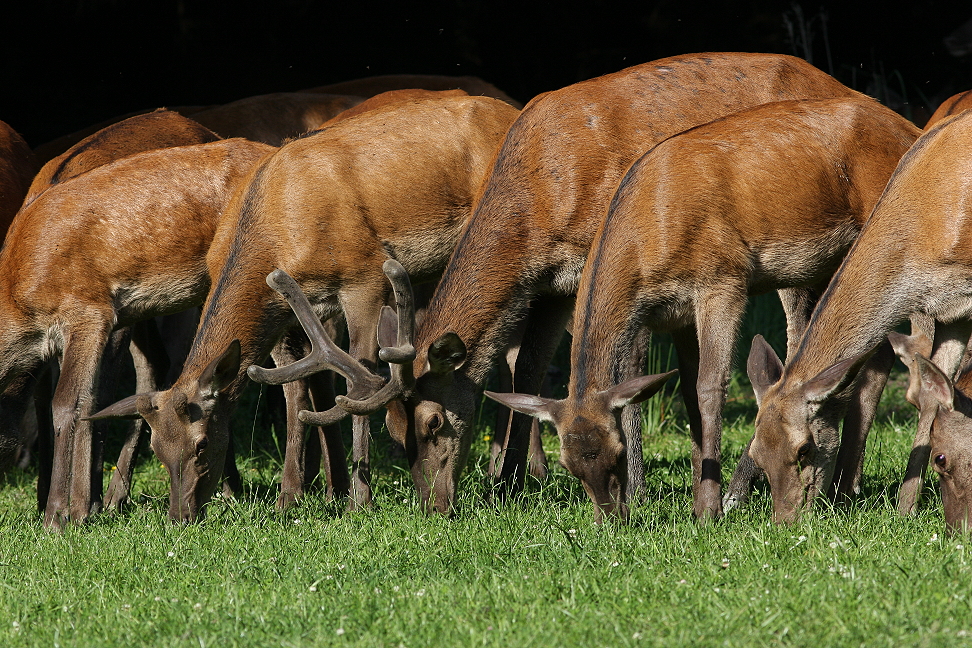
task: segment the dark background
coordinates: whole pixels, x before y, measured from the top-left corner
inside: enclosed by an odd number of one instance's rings
[[[253,94],[292,90],[375,74],[396,73],[470,74],[480,76],[524,102],[537,93],[660,57],[698,51],[760,51],[799,54],[851,86],[878,97],[922,125],[940,101],[958,91],[972,88],[972,56],[952,57],[942,39],[972,17],[972,3],[945,0],[862,2],[763,0],[707,2],[665,0],[634,2],[525,2],[466,0],[387,3],[349,0],[341,3],[306,0],[27,0],[7,9],[0,38],[0,117],[22,133],[32,146],[118,114],[160,106],[222,103]],[[810,28],[810,39],[791,38],[787,20],[798,35],[801,26]]]

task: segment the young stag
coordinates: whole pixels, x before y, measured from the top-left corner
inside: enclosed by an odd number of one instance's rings
[[[679,56],[653,61],[535,97],[510,128],[471,219],[464,230],[416,336],[415,388],[410,397],[393,406],[388,421],[396,436],[413,435],[412,474],[437,474],[433,483],[423,478],[416,484],[423,501],[436,510],[449,510],[460,471],[465,464],[477,394],[498,359],[517,353],[513,385],[516,392],[537,394],[564,327],[570,319],[579,278],[595,233],[624,172],[644,152],[670,135],[752,106],[783,99],[861,96],[800,59],[781,55],[714,53]],[[496,471],[497,478],[515,489],[523,480],[531,419],[518,413],[505,440],[499,436],[496,449],[505,451]],[[628,454],[628,488],[633,492],[644,483],[638,407],[628,407],[622,415]],[[365,405],[346,403],[355,414],[367,411]],[[640,367],[625,368],[626,378],[640,373]]]
[[[82,520],[101,506],[100,442],[92,437],[91,423],[82,418],[91,413],[101,356],[111,331],[151,317],[177,312],[202,302],[209,285],[204,258],[231,188],[257,161],[272,151],[272,147],[243,140],[226,140],[206,144],[149,151],[102,166],[46,190],[17,215],[0,255],[0,312],[5,325],[0,333],[0,391],[4,391],[3,405],[10,404],[8,386],[19,385],[19,396],[28,397],[41,364],[60,355],[60,376],[53,396],[54,452],[45,516],[47,526]]]
[[[622,368],[644,363],[634,342],[642,329],[671,332],[678,356],[682,391],[692,430],[693,485],[696,517],[713,515],[712,503],[719,499],[722,413],[738,331],[749,295],[778,289],[786,310],[789,339],[796,339],[805,328],[814,291],[821,292],[860,230],[899,160],[921,131],[905,119],[869,98],[777,102],[756,107],[687,131],[663,141],[634,163],[622,180],[584,268],[578,293],[568,398],[556,401],[523,394],[485,394],[516,410],[554,423],[561,439],[561,463],[577,476],[599,510],[626,515],[625,493],[627,469],[624,437],[618,425],[620,407],[649,397],[669,375],[631,378],[616,385]]]
[[[364,114],[288,143],[251,173],[248,186],[237,192],[229,209],[233,220],[217,234],[207,261],[215,282],[184,371],[170,390],[145,394],[131,400],[130,413],[144,416],[153,429],[153,447],[170,471],[172,514],[183,520],[196,519],[215,490],[219,471],[229,438],[228,417],[246,380],[245,367],[260,362],[294,319],[286,301],[271,290],[264,278],[278,267],[291,275],[310,296],[316,316],[326,319],[343,311],[348,326],[351,356],[372,368],[377,359],[376,322],[390,290],[380,267],[393,254],[416,282],[435,280],[441,273],[491,164],[496,148],[518,111],[500,101],[481,97],[451,97],[393,105]],[[370,503],[367,417],[353,421],[353,506]],[[285,382],[314,372],[305,361],[292,370],[252,370],[251,375],[265,382]],[[354,396],[377,389],[384,381],[365,369],[351,376]]]
[[[837,449],[849,444],[862,453],[865,437],[839,440],[837,428],[858,373],[866,358],[898,322],[917,312],[936,319],[932,360],[947,376],[954,375],[962,359],[972,325],[972,231],[967,196],[972,189],[966,169],[972,161],[972,113],[966,112],[938,123],[918,139],[899,164],[860,235],[819,302],[797,352],[785,367],[761,338],[755,339],[747,367],[760,405],[750,454],[758,466],[765,471],[773,494],[774,521],[786,523],[797,520],[803,508],[827,487],[837,463]],[[912,487],[928,458],[927,425],[917,431],[907,476]]]

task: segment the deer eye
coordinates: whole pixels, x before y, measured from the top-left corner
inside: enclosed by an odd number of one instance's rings
[[[797,454],[797,458],[798,462],[802,463],[806,461],[810,456],[813,450],[813,446],[811,442],[807,441],[800,447]]]
[[[197,456],[201,455],[204,450],[208,447],[208,437],[204,437],[198,441],[196,445],[196,454]]]
[[[435,433],[443,426],[444,420],[441,414],[436,412],[427,420],[427,428],[431,433]]]
[[[943,454],[939,454],[934,457],[934,462],[936,466],[940,469],[944,470],[946,466],[947,462],[947,457]]]

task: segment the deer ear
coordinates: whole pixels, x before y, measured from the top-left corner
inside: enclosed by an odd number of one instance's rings
[[[156,392],[151,392],[144,394],[136,394],[125,398],[87,417],[82,417],[82,420],[92,421],[110,419],[136,419],[142,417],[139,407],[139,401],[153,403]]]
[[[761,401],[765,391],[779,380],[783,372],[783,365],[775,351],[761,335],[757,334],[753,340],[747,363],[747,373],[755,392],[758,405]]]
[[[895,332],[888,332],[887,337],[895,352],[908,369],[909,373],[909,383],[906,394],[906,400],[916,407],[920,407],[921,381],[916,356],[921,353],[926,359],[930,357],[932,349],[932,340],[922,332],[911,335],[906,335]]]
[[[390,401],[386,405],[386,427],[391,437],[401,445],[406,445],[406,440],[408,425],[408,413],[404,405],[400,400],[395,399]]]
[[[904,364],[909,367],[915,360],[915,355],[919,353],[927,358],[930,356],[932,348],[932,341],[925,335],[921,333],[911,335],[907,335],[892,331],[886,335],[895,352]]]
[[[835,364],[822,371],[804,385],[803,390],[804,396],[809,402],[822,403],[845,390],[854,380],[861,369],[871,357],[877,347],[857,356],[846,359]]]
[[[462,366],[467,356],[466,346],[456,333],[447,332],[430,345],[428,352],[428,360],[431,372],[440,375],[454,371]]]
[[[207,366],[199,377],[199,392],[205,397],[212,397],[227,388],[238,376],[240,371],[241,351],[240,341],[236,339],[231,342],[226,351]]]
[[[638,377],[627,380],[602,392],[606,397],[610,409],[619,409],[629,404],[635,404],[645,401],[661,389],[668,379],[678,373],[677,369],[665,373]]]
[[[553,423],[553,411],[559,401],[523,393],[497,393],[489,391],[483,391],[487,397],[515,411],[535,417],[540,420]]]
[[[384,305],[381,309],[377,332],[378,343],[381,348],[397,346],[398,322],[397,314],[389,305]]]
[[[950,411],[954,411],[954,405],[955,395],[953,382],[930,360],[920,354],[916,354],[915,358],[920,378],[919,404],[923,405],[930,401]]]

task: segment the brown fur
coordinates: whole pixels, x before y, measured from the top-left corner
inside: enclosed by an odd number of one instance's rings
[[[24,140],[5,122],[0,121],[0,241],[4,237],[12,219],[23,203],[32,179],[37,170],[36,159]]]
[[[461,96],[469,96],[464,90],[457,89],[436,91],[421,89],[403,89],[387,91],[374,96],[355,106],[344,111],[322,123],[318,128],[325,128],[339,122],[362,113],[388,105],[410,101],[438,97]]]
[[[319,124],[360,103],[363,97],[316,93],[275,93],[250,97],[194,113],[192,118],[223,137],[242,137],[279,147],[284,141],[317,128]]]
[[[523,105],[492,84],[474,76],[458,76],[407,74],[393,74],[361,78],[302,90],[302,92],[315,92],[354,95],[364,97],[370,97],[389,91],[407,89],[422,89],[436,91],[445,91],[455,89],[464,91],[471,96],[484,96],[496,98],[509,104],[518,109],[522,109]]]
[[[194,121],[171,111],[160,109],[150,113],[134,116],[106,127],[79,142],[57,157],[47,161],[32,181],[25,203],[29,203],[41,192],[50,186],[67,180],[106,163],[134,154],[156,149],[211,142],[221,139],[216,134]]]
[[[511,346],[520,346],[514,383],[518,392],[536,394],[563,327],[568,323],[578,280],[592,240],[621,177],[635,159],[656,143],[681,131],[754,105],[785,99],[859,95],[800,59],[776,55],[711,53],[680,56],[647,63],[538,96],[531,101],[509,131],[475,213],[463,233],[417,335],[417,397],[406,406],[420,403],[446,411],[456,439],[467,437],[471,418],[458,416],[458,411],[471,411],[477,394],[493,364]],[[499,478],[516,487],[522,478],[530,420],[518,416],[506,441],[505,457],[498,470]],[[446,365],[431,363],[429,349],[448,332],[458,333],[465,353],[453,373]],[[640,436],[632,438],[640,424],[634,407],[624,413],[630,456],[640,458]],[[643,482],[640,459],[629,462],[629,489],[636,490]],[[521,340],[512,339],[532,300],[536,300]],[[454,493],[441,493],[436,498],[451,503]],[[440,373],[427,371],[427,365],[447,369]],[[464,465],[465,454],[455,458]]]
[[[918,139],[901,161],[863,231],[818,305],[799,348],[780,376],[753,384],[762,395],[752,448],[753,458],[766,472],[773,492],[774,520],[792,522],[819,491],[834,467],[838,420],[846,407],[846,392],[867,355],[897,323],[916,311],[936,319],[933,361],[948,375],[955,375],[969,336],[972,302],[972,239],[966,195],[971,189],[966,171],[972,162],[972,113],[963,113],[938,123]],[[920,429],[911,463],[926,464],[928,448]],[[811,452],[802,463],[797,461],[798,449],[809,445]],[[863,448],[863,439],[852,440]]]
[[[623,435],[603,394],[617,383],[618,367],[631,365],[632,341],[643,326],[654,332],[672,331],[676,341],[683,392],[693,432],[692,452],[696,517],[718,517],[721,513],[719,494],[721,419],[737,334],[749,295],[771,290],[814,289],[825,285],[857,235],[900,158],[921,132],[905,119],[867,97],[777,102],[742,111],[666,139],[633,164],[623,179],[591,249],[579,286],[568,398],[549,407],[562,442],[561,461],[584,480],[585,489],[600,496],[594,503],[607,510],[623,511],[626,465]],[[606,482],[606,472],[618,477],[620,500],[596,486]],[[793,331],[803,331],[809,312],[789,313]],[[580,438],[590,440],[576,448],[567,441]]]
[[[245,381],[247,365],[261,361],[294,319],[287,303],[267,286],[266,276],[278,267],[298,281],[324,319],[343,311],[348,324],[351,355],[373,366],[377,352],[375,332],[381,306],[390,292],[381,268],[390,250],[417,283],[436,279],[444,266],[502,137],[517,111],[497,100],[477,97],[451,97],[387,106],[289,143],[253,171],[227,210],[232,216],[216,234],[207,261],[216,283],[208,298],[196,340],[182,375],[170,390],[143,396],[137,409],[153,426],[153,446],[173,475],[171,501],[185,504],[179,519],[195,519],[216,487],[208,468],[221,460],[229,434],[227,418]],[[367,421],[355,420],[353,495],[358,506],[370,502]],[[197,404],[204,418],[189,426],[180,416],[180,403]],[[203,455],[196,455],[200,439],[208,439]]]
[[[35,373],[42,363],[59,354],[62,358],[60,377],[53,398],[55,439],[53,472],[44,521],[50,526],[83,519],[100,505],[100,482],[92,484],[91,474],[100,472],[99,448],[92,440],[91,423],[78,418],[91,414],[101,352],[112,329],[201,303],[209,284],[205,255],[231,188],[271,147],[242,140],[230,140],[146,152],[104,165],[45,191],[17,215],[0,255],[0,313],[5,324],[0,337],[0,390],[4,390],[21,375]]]
[[[956,94],[944,101],[936,110],[929,119],[925,126],[925,130],[927,130],[940,121],[945,118],[959,113],[972,107],[972,90]]]
[[[60,155],[79,142],[99,131],[123,120],[136,116],[150,113],[157,109],[153,108],[135,111],[115,116],[46,142],[35,147],[33,151],[42,165]],[[195,113],[215,106],[174,106],[166,108],[183,116],[188,117]]]

